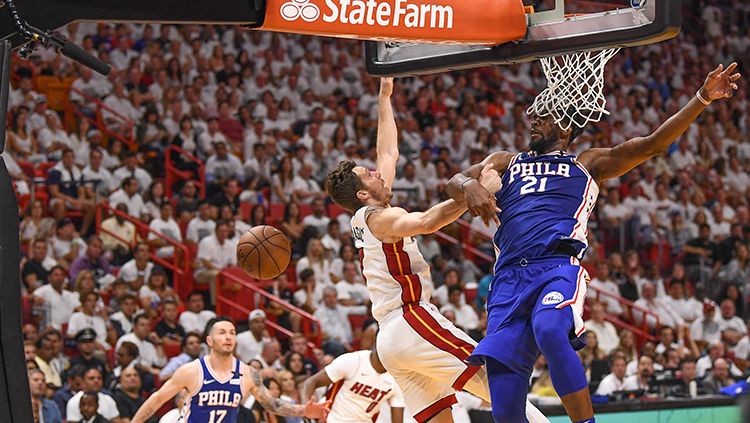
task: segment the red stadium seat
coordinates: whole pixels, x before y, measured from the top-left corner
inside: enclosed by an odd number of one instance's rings
[[[176,356],[180,354],[181,352],[181,346],[178,344],[171,343],[167,343],[163,345],[164,351],[168,359]]]

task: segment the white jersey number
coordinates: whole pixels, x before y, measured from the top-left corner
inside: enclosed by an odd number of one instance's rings
[[[538,188],[536,187],[538,180],[535,176],[525,176],[522,181],[526,182],[522,187],[520,191],[520,195],[523,195],[536,192],[545,192],[548,177],[541,178]]]
[[[227,412],[227,410],[211,410],[209,417],[209,422],[207,423],[222,423],[222,422],[226,416]]]

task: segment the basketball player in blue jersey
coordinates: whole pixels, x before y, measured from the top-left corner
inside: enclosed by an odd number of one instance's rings
[[[186,392],[187,396],[180,419],[180,423],[236,423],[238,408],[246,395],[253,395],[264,408],[273,414],[284,416],[302,416],[317,419],[325,419],[328,413],[328,404],[317,404],[310,402],[305,405],[298,405],[272,397],[262,383],[260,373],[234,357],[236,342],[236,330],[232,321],[224,317],[218,317],[210,320],[206,328],[206,341],[211,353],[180,367],[162,387],[148,398],[135,415],[130,423],[142,423],[152,416],[165,403],[181,392]]]
[[[472,214],[480,216],[486,223],[495,217],[495,210],[499,208],[500,225],[494,237],[497,258],[487,303],[488,317],[487,334],[467,360],[474,364],[486,362],[495,422],[525,423],[524,406],[533,365],[540,351],[546,357],[554,386],[572,422],[595,422],[584,370],[574,350],[583,346],[579,338],[584,332],[582,317],[588,275],[579,262],[587,247],[587,221],[593,209],[602,182],[622,175],[653,157],[663,154],[676,138],[683,134],[711,101],[731,97],[737,88],[736,82],[740,77],[734,63],[725,69],[721,66],[712,71],[699,91],[685,106],[650,135],[632,139],[613,148],[592,148],[577,157],[566,152],[567,148],[582,131],[573,125],[571,130],[562,130],[550,116],[532,116],[529,151],[516,155],[504,152],[493,153],[481,163],[452,178],[447,187],[448,194],[457,201],[465,201]],[[493,196],[477,181],[483,168],[490,163],[502,174],[502,188]]]

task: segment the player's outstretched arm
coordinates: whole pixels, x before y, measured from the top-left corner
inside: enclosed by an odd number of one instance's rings
[[[488,227],[490,221],[494,221],[499,225],[499,220],[496,214],[496,205],[494,194],[497,190],[493,191],[486,189],[479,181],[481,173],[485,166],[490,165],[501,175],[506,171],[513,156],[513,154],[505,152],[496,152],[491,154],[484,160],[481,163],[473,165],[464,171],[453,176],[449,181],[446,187],[447,194],[453,199],[461,203],[465,203],[470,213],[474,216],[480,216]]]
[[[302,385],[300,391],[300,395],[301,401],[307,401],[312,399],[313,394],[317,388],[328,386],[332,384],[333,382],[328,375],[324,368],[318,372],[314,375],[306,379]]]
[[[396,172],[396,166],[399,158],[398,141],[398,133],[391,101],[391,96],[393,89],[393,78],[381,78],[380,92],[379,97],[379,106],[377,140],[377,170],[384,182],[387,189],[392,187]]]
[[[404,408],[402,407],[391,407],[391,422],[394,423],[403,423],[404,419]]]
[[[248,366],[244,366],[249,373],[252,384],[250,388],[249,393],[253,395],[258,403],[266,410],[273,414],[283,416],[300,416],[314,419],[325,420],[328,414],[328,403],[320,404],[309,401],[304,405],[299,405],[277,398],[272,397],[262,382],[261,374],[256,370]]]
[[[742,75],[735,73],[737,63],[732,63],[725,70],[722,64],[709,73],[703,85],[695,96],[679,111],[665,122],[651,135],[632,139],[611,149],[592,149],[582,153],[579,159],[589,170],[598,182],[623,175],[635,167],[655,156],[664,154],[672,143],[685,132],[698,116],[704,111],[707,105],[699,97],[708,102],[732,97],[738,87],[736,83]]]
[[[194,365],[188,364],[177,369],[172,377],[164,383],[161,388],[154,393],[150,395],[144,403],[139,409],[131,421],[131,423],[144,423],[160,409],[162,405],[176,396],[181,391],[185,389],[192,391],[191,383],[195,383],[196,374]]]
[[[393,239],[433,233],[458,219],[467,209],[466,204],[452,199],[440,203],[423,212],[410,212],[398,207],[390,207],[373,212],[368,218],[368,226],[375,236],[383,242],[389,242]],[[491,164],[487,164],[481,172],[479,179],[480,185],[484,190],[495,192],[500,189],[500,176]],[[494,213],[496,208],[492,208]]]

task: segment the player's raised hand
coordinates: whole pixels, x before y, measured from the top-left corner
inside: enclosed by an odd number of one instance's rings
[[[466,203],[469,210],[474,217],[479,216],[483,221],[488,228],[491,220],[499,225],[499,219],[497,215],[498,210],[494,195],[494,191],[488,190],[482,182],[472,179],[463,184],[461,189],[463,190]],[[490,186],[494,174],[498,173],[489,165],[483,169],[480,179],[487,177],[487,186]],[[499,191],[500,183],[499,181],[495,185]],[[489,188],[495,188],[494,185]]]
[[[725,69],[722,63],[717,68],[710,72],[706,79],[704,84],[700,91],[701,95],[707,100],[710,101],[726,98],[730,98],[734,95],[734,91],[738,89],[737,81],[741,78],[741,74],[735,72],[738,63],[734,62]]]
[[[391,77],[383,77],[380,81],[380,96],[386,97],[390,97],[392,95],[394,83],[394,79]]]
[[[314,403],[311,398],[305,406],[303,414],[304,417],[325,421],[330,410],[331,401],[327,401],[323,403]]]

